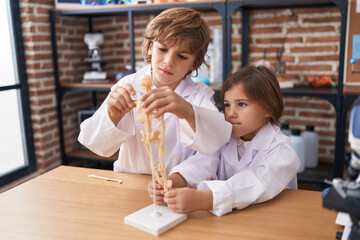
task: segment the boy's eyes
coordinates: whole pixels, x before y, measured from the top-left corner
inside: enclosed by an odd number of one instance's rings
[[[179,58],[186,60],[188,58],[180,54],[179,55],[178,54]]]
[[[178,57],[184,60],[188,59],[187,58],[187,57],[181,54],[178,54]],[[160,47],[158,47],[161,52],[167,52],[168,50],[168,49]]]

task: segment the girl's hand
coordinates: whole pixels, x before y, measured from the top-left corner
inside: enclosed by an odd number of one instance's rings
[[[191,188],[185,187],[187,188],[183,188],[171,189],[165,193],[164,197],[164,201],[170,209],[177,213],[189,213],[198,210],[211,210],[213,202],[212,192],[209,190],[203,191],[199,191]]]
[[[185,100],[168,87],[164,86],[157,89],[153,89],[141,96],[140,100],[142,103],[141,107],[145,108],[145,113],[150,113],[156,109],[156,113],[154,115],[155,118],[159,117],[165,113],[168,112],[175,114],[178,117],[187,121],[194,131],[196,131],[195,120],[195,114],[191,104]]]
[[[115,125],[117,125],[120,120],[121,120],[123,116],[133,108],[136,107],[134,100],[130,97],[135,95],[135,91],[132,86],[133,85],[127,84],[126,84],[122,86],[117,86],[111,90],[111,91],[108,96],[107,105],[107,110],[110,118]]]
[[[160,205],[166,205],[163,200],[164,195],[164,191],[160,184],[156,183],[155,186],[155,197],[154,199],[153,183],[151,180],[148,185],[148,192],[149,196],[155,204]]]

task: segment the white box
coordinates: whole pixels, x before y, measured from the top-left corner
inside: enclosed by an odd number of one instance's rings
[[[155,216],[153,215],[154,209],[154,203],[140,210],[129,215],[124,218],[124,223],[131,226],[152,234],[157,236],[174,227],[187,219],[187,214],[182,214],[174,213],[169,207],[156,205],[157,211],[161,215]]]

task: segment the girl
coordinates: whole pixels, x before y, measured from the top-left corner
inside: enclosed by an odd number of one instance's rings
[[[152,20],[146,28],[142,49],[142,53],[146,62],[151,63],[137,72],[121,79],[112,89],[105,101],[92,117],[82,123],[78,140],[89,149],[99,155],[108,157],[115,153],[120,148],[118,160],[114,164],[114,170],[129,172],[151,174],[149,159],[142,141],[141,131],[144,131],[144,125],[135,121],[136,112],[135,101],[140,101],[147,114],[156,109],[155,118],[163,114],[166,128],[164,161],[167,174],[175,166],[198,151],[204,154],[212,154],[228,141],[231,133],[231,125],[226,122],[223,115],[216,109],[213,98],[214,94],[212,89],[200,82],[193,82],[190,78],[190,73],[195,70],[204,62],[204,58],[210,38],[210,32],[209,28],[198,12],[188,8],[174,8],[166,10]],[[152,77],[153,85],[152,90],[144,94],[140,85],[140,78],[145,74]],[[152,149],[153,159],[158,159],[157,147]],[[160,129],[159,124],[153,128]]]
[[[206,156],[200,153],[190,157],[172,170],[169,177],[173,182],[173,189],[164,194],[157,183],[155,203],[160,204],[164,202],[176,213],[185,213],[197,210],[210,210],[214,214],[218,216],[231,212],[233,208],[241,209],[251,204],[263,202],[272,199],[285,188],[297,188],[297,179],[296,175],[300,165],[297,155],[291,145],[289,138],[284,135],[276,125],[283,112],[283,105],[281,93],[278,82],[272,72],[265,67],[248,66],[230,76],[223,85],[222,94],[225,110],[225,119],[232,124],[232,137],[221,149],[211,156]],[[151,183],[148,187],[150,197],[154,199]]]

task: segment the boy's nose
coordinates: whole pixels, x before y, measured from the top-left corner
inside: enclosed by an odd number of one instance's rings
[[[170,54],[169,54],[165,56],[164,61],[168,66],[174,66],[174,57]]]

